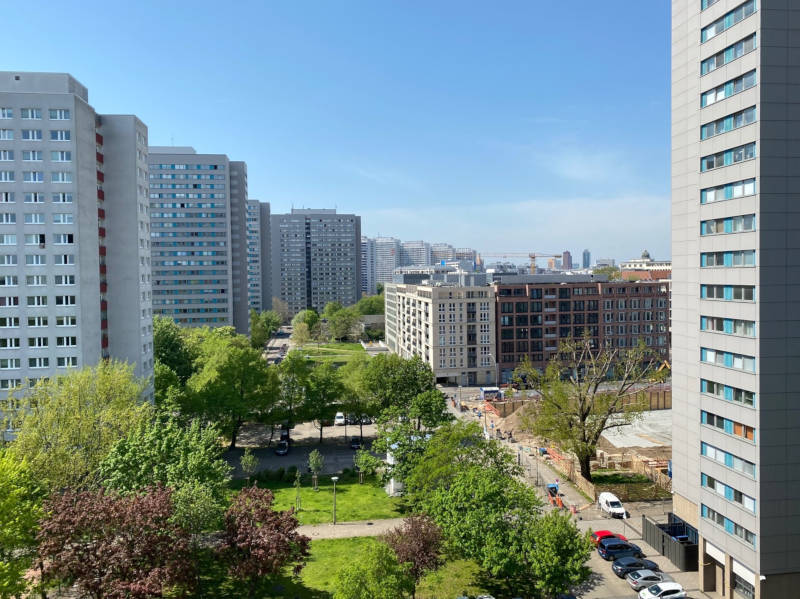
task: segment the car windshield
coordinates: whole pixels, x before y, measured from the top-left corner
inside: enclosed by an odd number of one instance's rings
[[[657,585],[654,585],[649,588],[649,592],[653,595],[656,596],[661,592],[661,588]]]
[[[639,579],[641,576],[641,575],[638,571],[634,571],[630,573],[631,578],[635,579]]]
[[[613,508],[617,508],[622,507],[621,503],[618,501],[610,501],[609,504],[609,506]]]

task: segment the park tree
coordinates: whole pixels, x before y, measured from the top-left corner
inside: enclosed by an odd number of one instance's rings
[[[318,489],[318,476],[324,467],[324,456],[316,448],[309,453],[308,460],[308,467],[312,474],[314,489],[316,492]]]
[[[177,589],[187,589],[194,581],[189,534],[173,521],[172,490],[161,487],[145,489],[142,493],[124,496],[100,491],[66,491],[52,495],[44,504],[45,517],[41,520],[38,534],[39,554],[43,561],[42,577],[45,583],[63,582],[76,585],[81,593],[94,599],[118,599],[160,597]]]
[[[336,574],[334,599],[406,599],[414,592],[414,582],[406,566],[400,564],[394,552],[385,544],[379,542],[369,546],[357,559],[352,560]]]
[[[184,393],[183,384],[175,371],[170,367],[157,360],[154,363],[154,397],[156,405],[165,409],[173,411],[180,408],[184,403]]]
[[[302,347],[310,343],[312,339],[311,332],[308,326],[305,322],[301,322],[293,327],[291,339],[297,347]]]
[[[114,445],[99,466],[99,475],[103,485],[124,494],[139,492],[149,487],[163,486],[176,491],[172,498],[178,511],[182,514],[193,508],[188,502],[196,499],[198,512],[209,514],[204,527],[209,528],[220,521],[226,500],[226,491],[231,469],[223,458],[219,438],[220,434],[216,426],[202,423],[199,419],[194,419],[184,426],[171,415],[160,413],[152,418],[142,422]],[[188,530],[193,533],[199,532],[191,525]],[[209,496],[214,508],[209,508]],[[198,488],[205,490],[199,493]]]
[[[225,525],[221,553],[227,563],[230,575],[246,583],[251,597],[256,597],[260,579],[277,575],[290,565],[294,575],[298,575],[309,555],[310,539],[296,532],[299,524],[293,510],[275,511],[272,506],[274,499],[272,491],[255,487],[246,487],[235,497],[225,515]]]
[[[344,389],[343,407],[347,413],[357,415],[359,419],[360,436],[363,436],[363,429],[362,416],[377,416],[380,406],[375,397],[366,387],[364,376],[370,359],[364,352],[356,354],[338,370]]]
[[[421,393],[435,389],[435,378],[432,370],[419,356],[415,356],[410,359],[405,359],[395,354],[380,354],[369,360],[362,376],[363,385],[365,390],[371,397],[373,402],[379,405],[383,409],[391,406],[403,409],[407,409],[415,397]]]
[[[169,318],[157,315],[153,319],[153,345],[154,359],[172,370],[178,377],[183,385],[193,373],[194,356],[187,342],[184,332],[179,325]]]
[[[592,273],[595,275],[607,276],[609,281],[621,280],[622,278],[620,269],[616,266],[607,265],[609,266],[596,267],[592,269]]]
[[[319,431],[319,442],[321,445],[323,438],[323,432],[326,421],[330,421],[337,410],[337,406],[343,395],[344,389],[337,371],[330,363],[324,362],[315,366],[309,376],[309,382],[302,409],[304,416],[312,421]]]
[[[330,319],[334,314],[344,309],[344,307],[341,302],[337,301],[331,301],[326,304],[323,310],[322,314],[322,318],[326,319]]]
[[[278,366],[280,407],[279,412],[284,420],[288,421],[290,428],[302,415],[302,410],[311,382],[311,366],[302,353],[295,350],[288,353],[284,359]]]
[[[101,361],[94,367],[71,371],[62,376],[40,380],[19,399],[9,398],[8,403],[14,402],[20,424],[16,441],[8,448],[13,457],[26,461],[35,480],[47,490],[54,490],[66,487],[85,488],[97,483],[98,467],[113,445],[150,416],[151,406],[141,401],[145,383],[134,376],[132,366],[117,361]]]
[[[415,597],[416,587],[424,575],[437,569],[442,563],[441,555],[443,540],[441,532],[435,522],[426,515],[406,517],[401,525],[385,534],[381,540],[387,544],[394,552],[399,563],[407,566],[407,571],[413,581],[412,598]]]
[[[385,479],[391,478],[405,482],[409,475],[420,462],[425,451],[430,434],[418,431],[413,422],[400,419],[386,419],[382,416],[378,422],[376,438],[372,446],[373,451],[382,454],[391,454],[392,458],[391,463],[387,463],[383,473]]]
[[[356,306],[357,311],[362,315],[383,315],[385,308],[384,296],[382,293],[378,295],[363,296],[357,303]]]
[[[407,412],[408,417],[414,422],[417,431],[428,430],[432,430],[447,422],[451,421],[453,417],[447,409],[447,400],[445,395],[437,389],[433,389],[419,394],[413,398]]]
[[[375,475],[379,468],[383,465],[383,461],[379,458],[375,456],[368,450],[362,448],[356,451],[353,460],[355,469],[359,472],[359,483],[363,484],[365,476],[370,476]]]
[[[297,313],[292,319],[291,323],[293,327],[297,327],[299,324],[304,323],[308,326],[309,331],[313,337],[320,324],[320,316],[314,309],[305,309]]]
[[[278,381],[275,371],[266,364],[259,351],[252,348],[243,336],[223,336],[211,335],[203,341],[198,361],[201,367],[191,378],[188,385],[197,401],[198,410],[219,425],[220,429],[230,438],[230,448],[234,450],[241,425],[248,420],[258,420],[271,411],[278,398]]]
[[[582,477],[591,481],[590,462],[595,458],[597,445],[602,434],[607,430],[630,424],[639,418],[648,406],[646,395],[649,388],[663,380],[665,374],[657,371],[659,363],[656,355],[642,343],[633,348],[596,348],[590,337],[562,341],[557,356],[552,359],[543,375],[533,368],[528,360],[524,362],[515,370],[515,380],[537,390],[542,397],[523,414],[523,427],[534,434],[554,441],[577,457]]]
[[[332,339],[337,341],[346,340],[352,338],[356,332],[356,329],[360,319],[360,315],[354,307],[340,309],[329,316],[327,320],[329,334]]]
[[[535,520],[523,535],[522,550],[529,569],[531,582],[541,596],[551,599],[590,579],[591,570],[587,565],[593,547],[589,533],[579,531],[572,517],[557,511],[552,511]]]
[[[518,476],[521,472],[513,455],[496,440],[487,440],[478,424],[474,422],[467,423],[456,420],[444,424],[435,431],[427,442],[420,458],[410,470],[405,481],[405,490],[411,504],[421,507],[425,499],[437,489],[449,486],[463,468],[479,466],[493,473],[500,478],[510,478]]]
[[[289,321],[290,311],[287,302],[279,297],[273,296],[271,301],[272,309],[280,318],[281,326]]]
[[[263,349],[269,340],[275,333],[280,328],[282,320],[280,315],[273,310],[264,311],[260,313],[253,309],[250,309],[250,338],[251,346],[255,349]]]
[[[36,526],[41,513],[37,488],[25,462],[17,460],[6,452],[0,451],[0,599],[9,599],[23,596],[28,586],[25,573],[32,564],[36,546]]]
[[[526,566],[522,558],[522,534],[538,515],[542,504],[535,491],[515,478],[500,475],[479,465],[469,465],[460,469],[447,486],[438,487],[424,502],[424,512],[431,516],[442,531],[451,552],[475,561],[494,576],[512,579],[519,576]]]

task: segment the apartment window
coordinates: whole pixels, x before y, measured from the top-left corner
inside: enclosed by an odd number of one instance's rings
[[[45,348],[49,346],[49,341],[47,337],[29,337],[28,340],[28,347],[37,348]]]
[[[707,172],[707,171],[738,163],[755,158],[756,152],[755,141],[741,146],[701,158],[701,172]]]
[[[714,427],[728,434],[739,437],[748,441],[755,442],[755,430],[754,428],[706,411],[701,411],[701,423],[708,426]]]
[[[14,130],[10,129],[0,129],[0,140],[7,141],[13,140],[14,138]]]
[[[0,194],[0,203],[15,203],[15,196],[14,192],[1,191]]]
[[[61,306],[71,306],[76,305],[76,296],[66,295],[56,295],[55,298],[55,304]]]
[[[44,266],[47,262],[46,255],[38,254],[25,254],[25,262],[26,266]]]
[[[52,193],[52,203],[73,203],[73,193],[68,193],[61,192],[59,193]]]
[[[69,109],[49,109],[49,116],[50,120],[70,120],[71,117]]]
[[[0,213],[0,224],[16,224],[16,213]]]
[[[57,254],[55,257],[55,265],[75,265],[75,256],[72,254]]]
[[[31,328],[48,327],[48,316],[34,316],[27,318],[27,326]]]
[[[51,151],[51,161],[56,162],[71,162],[71,151]]]
[[[734,572],[731,587],[734,593],[746,599],[755,599],[755,588],[753,584],[747,580],[746,580]]]
[[[13,161],[14,159],[14,151],[12,150],[0,150],[0,161]]]
[[[76,279],[75,275],[55,275],[55,285],[60,286],[70,286],[76,284]]]
[[[26,286],[45,286],[47,283],[47,275],[26,275]]]
[[[728,301],[755,301],[755,286],[749,286],[713,285],[707,285],[703,284],[701,287],[701,299],[716,299]]]
[[[751,231],[755,231],[755,214],[746,215],[716,219],[704,221],[701,222],[701,236],[732,233]]]
[[[71,134],[70,130],[50,130],[50,141],[71,141]]]
[[[12,370],[19,369],[21,362],[19,358],[2,358],[0,361],[0,370]]]
[[[708,475],[701,473],[701,485],[715,492],[719,495],[727,500],[738,504],[754,514],[756,511],[756,503],[755,499],[743,493]]]
[[[72,173],[68,171],[57,171],[51,173],[51,181],[54,183],[72,183]]]
[[[77,326],[77,320],[76,316],[72,315],[68,315],[64,316],[56,316],[56,327],[73,327]]]
[[[57,357],[57,367],[63,368],[70,367],[77,367],[77,356],[67,356],[65,357]]]
[[[32,162],[38,162],[43,160],[43,152],[39,150],[23,150],[22,157],[23,161]]]
[[[700,139],[704,140],[742,127],[751,124],[756,121],[756,107],[753,106],[746,109],[701,126],[701,130]]]
[[[70,233],[58,233],[54,235],[54,243],[57,245],[70,245],[74,243],[74,234]]]
[[[17,245],[17,236],[14,234],[0,234],[0,245]]]
[[[20,342],[20,338],[2,338],[0,341],[0,349],[16,349],[21,347]]]
[[[738,537],[754,547],[756,543],[756,535],[745,529],[728,518],[705,505],[701,503],[701,513],[702,517],[713,522],[724,529],[727,533]]]
[[[716,382],[704,379],[701,379],[701,392],[724,400],[739,403],[745,406],[751,407],[755,407],[755,393],[732,387]]]
[[[755,266],[755,250],[739,250],[735,251],[715,252],[705,252],[700,254],[700,266],[704,268],[709,267],[751,267]]]
[[[47,306],[47,296],[39,295],[34,296],[27,296],[27,307],[40,307]]]
[[[74,215],[71,213],[53,213],[53,224],[74,224]]]
[[[42,117],[42,112],[40,108],[20,108],[20,115],[21,119],[28,120],[40,120]]]
[[[44,214],[42,213],[25,213],[24,220],[25,224],[45,224]]]
[[[25,234],[25,245],[45,245],[45,234],[37,233],[32,234]]]
[[[15,182],[15,171],[0,171],[0,182]]]
[[[0,328],[19,328],[19,317],[0,317]]]
[[[16,266],[18,263],[18,259],[17,255],[13,254],[0,254],[0,266]]]
[[[754,357],[706,348],[701,348],[701,361],[705,363],[712,364],[751,373],[755,373],[755,359]]]
[[[57,343],[56,344],[57,347],[73,347],[77,346],[77,337],[73,336],[66,336],[62,337],[57,337],[56,339]]]
[[[755,337],[755,322],[747,320],[701,316],[701,330],[708,331],[718,332],[731,335],[735,335],[751,337]]]
[[[49,368],[49,357],[36,357],[34,358],[28,358],[28,367],[32,369],[43,368]]]
[[[27,183],[40,183],[44,181],[44,176],[43,172],[39,171],[23,171],[23,181]]]
[[[0,108],[0,119],[9,119],[13,118],[13,109],[11,108]]]
[[[754,13],[756,9],[756,4],[755,0],[749,0],[734,9],[705,27],[701,31],[701,43],[708,41]]]
[[[24,203],[45,203],[45,197],[43,193],[37,192],[27,192],[24,196]]]
[[[701,108],[715,103],[751,88],[755,86],[757,82],[756,70],[752,70],[723,84],[701,94]]]
[[[708,74],[752,51],[756,48],[756,34],[752,34],[708,58],[701,62],[701,76]]]
[[[28,141],[40,141],[43,139],[42,134],[42,130],[36,129],[23,129],[21,132],[21,139]]]
[[[755,479],[756,471],[755,464],[746,460],[740,458],[704,442],[701,442],[701,455],[702,455],[718,462],[733,470],[740,472],[749,476]]]
[[[0,296],[0,308],[5,307],[10,307],[19,306],[19,296]]]

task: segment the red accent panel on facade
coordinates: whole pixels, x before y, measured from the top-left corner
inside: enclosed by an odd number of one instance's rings
[[[98,196],[98,199],[103,200],[104,200],[104,190],[100,189],[99,188],[97,192]]]
[[[98,218],[103,219],[105,219],[105,210],[102,208],[98,208]]]
[[[105,282],[101,282],[100,285],[100,292],[103,293],[107,292],[107,283]]]
[[[99,270],[100,274],[106,274],[107,270],[107,266],[105,264],[101,264],[99,267]]]
[[[101,134],[97,133],[96,134],[96,143],[102,145],[103,145],[103,137]]]
[[[101,311],[106,311],[107,309],[107,301],[105,300],[101,300]]]
[[[101,346],[103,348],[107,348],[109,344],[108,340],[109,339],[105,336],[102,337]]]
[[[99,245],[99,255],[104,256],[106,256],[106,247],[101,245],[100,247]]]
[[[99,227],[98,229],[98,233],[101,238],[104,238],[106,233],[106,231],[104,227]]]
[[[97,173],[97,181],[102,182],[104,182],[104,174],[103,172],[98,170]]]
[[[108,329],[108,321],[107,319],[103,319],[102,321],[101,319],[101,330],[105,330]]]
[[[98,152],[96,152],[96,161],[102,164],[104,163],[104,156],[102,153]]]

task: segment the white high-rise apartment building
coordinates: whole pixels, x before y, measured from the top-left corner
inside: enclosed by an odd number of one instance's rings
[[[372,295],[377,292],[376,268],[377,258],[375,240],[362,235],[361,240],[361,291],[363,294]]]
[[[429,243],[424,241],[407,241],[401,242],[400,261],[400,266],[426,266],[431,264],[431,247]]]
[[[248,317],[246,219],[247,182],[245,163],[231,161],[223,154],[199,154],[191,147],[151,147],[149,159],[149,191],[152,227],[153,309],[155,313],[171,318],[181,326],[235,326],[238,333],[247,334],[249,326]]]
[[[148,378],[153,373],[150,249],[150,221],[147,194],[147,127],[133,115],[99,115],[88,102],[88,90],[68,74],[0,72],[0,389],[8,389],[39,378],[56,376],[70,368],[93,366],[106,357],[132,362],[137,376]]]
[[[672,0],[672,281],[673,473],[674,513],[699,531],[699,588],[722,597],[766,598],[800,597],[800,400],[800,317],[800,177],[800,3],[786,0]]]
[[[435,243],[431,245],[431,264],[435,266],[443,264],[448,261],[451,261],[455,259],[455,249],[450,244],[442,243]]]
[[[380,237],[375,238],[376,264],[376,283],[384,283],[392,282],[392,276],[395,268],[401,266],[401,247],[399,239],[388,237]]]
[[[248,293],[248,307],[259,312],[270,309],[272,304],[271,299],[270,264],[269,256],[270,244],[269,240],[270,204],[256,200],[248,199],[247,204],[247,271]]]

